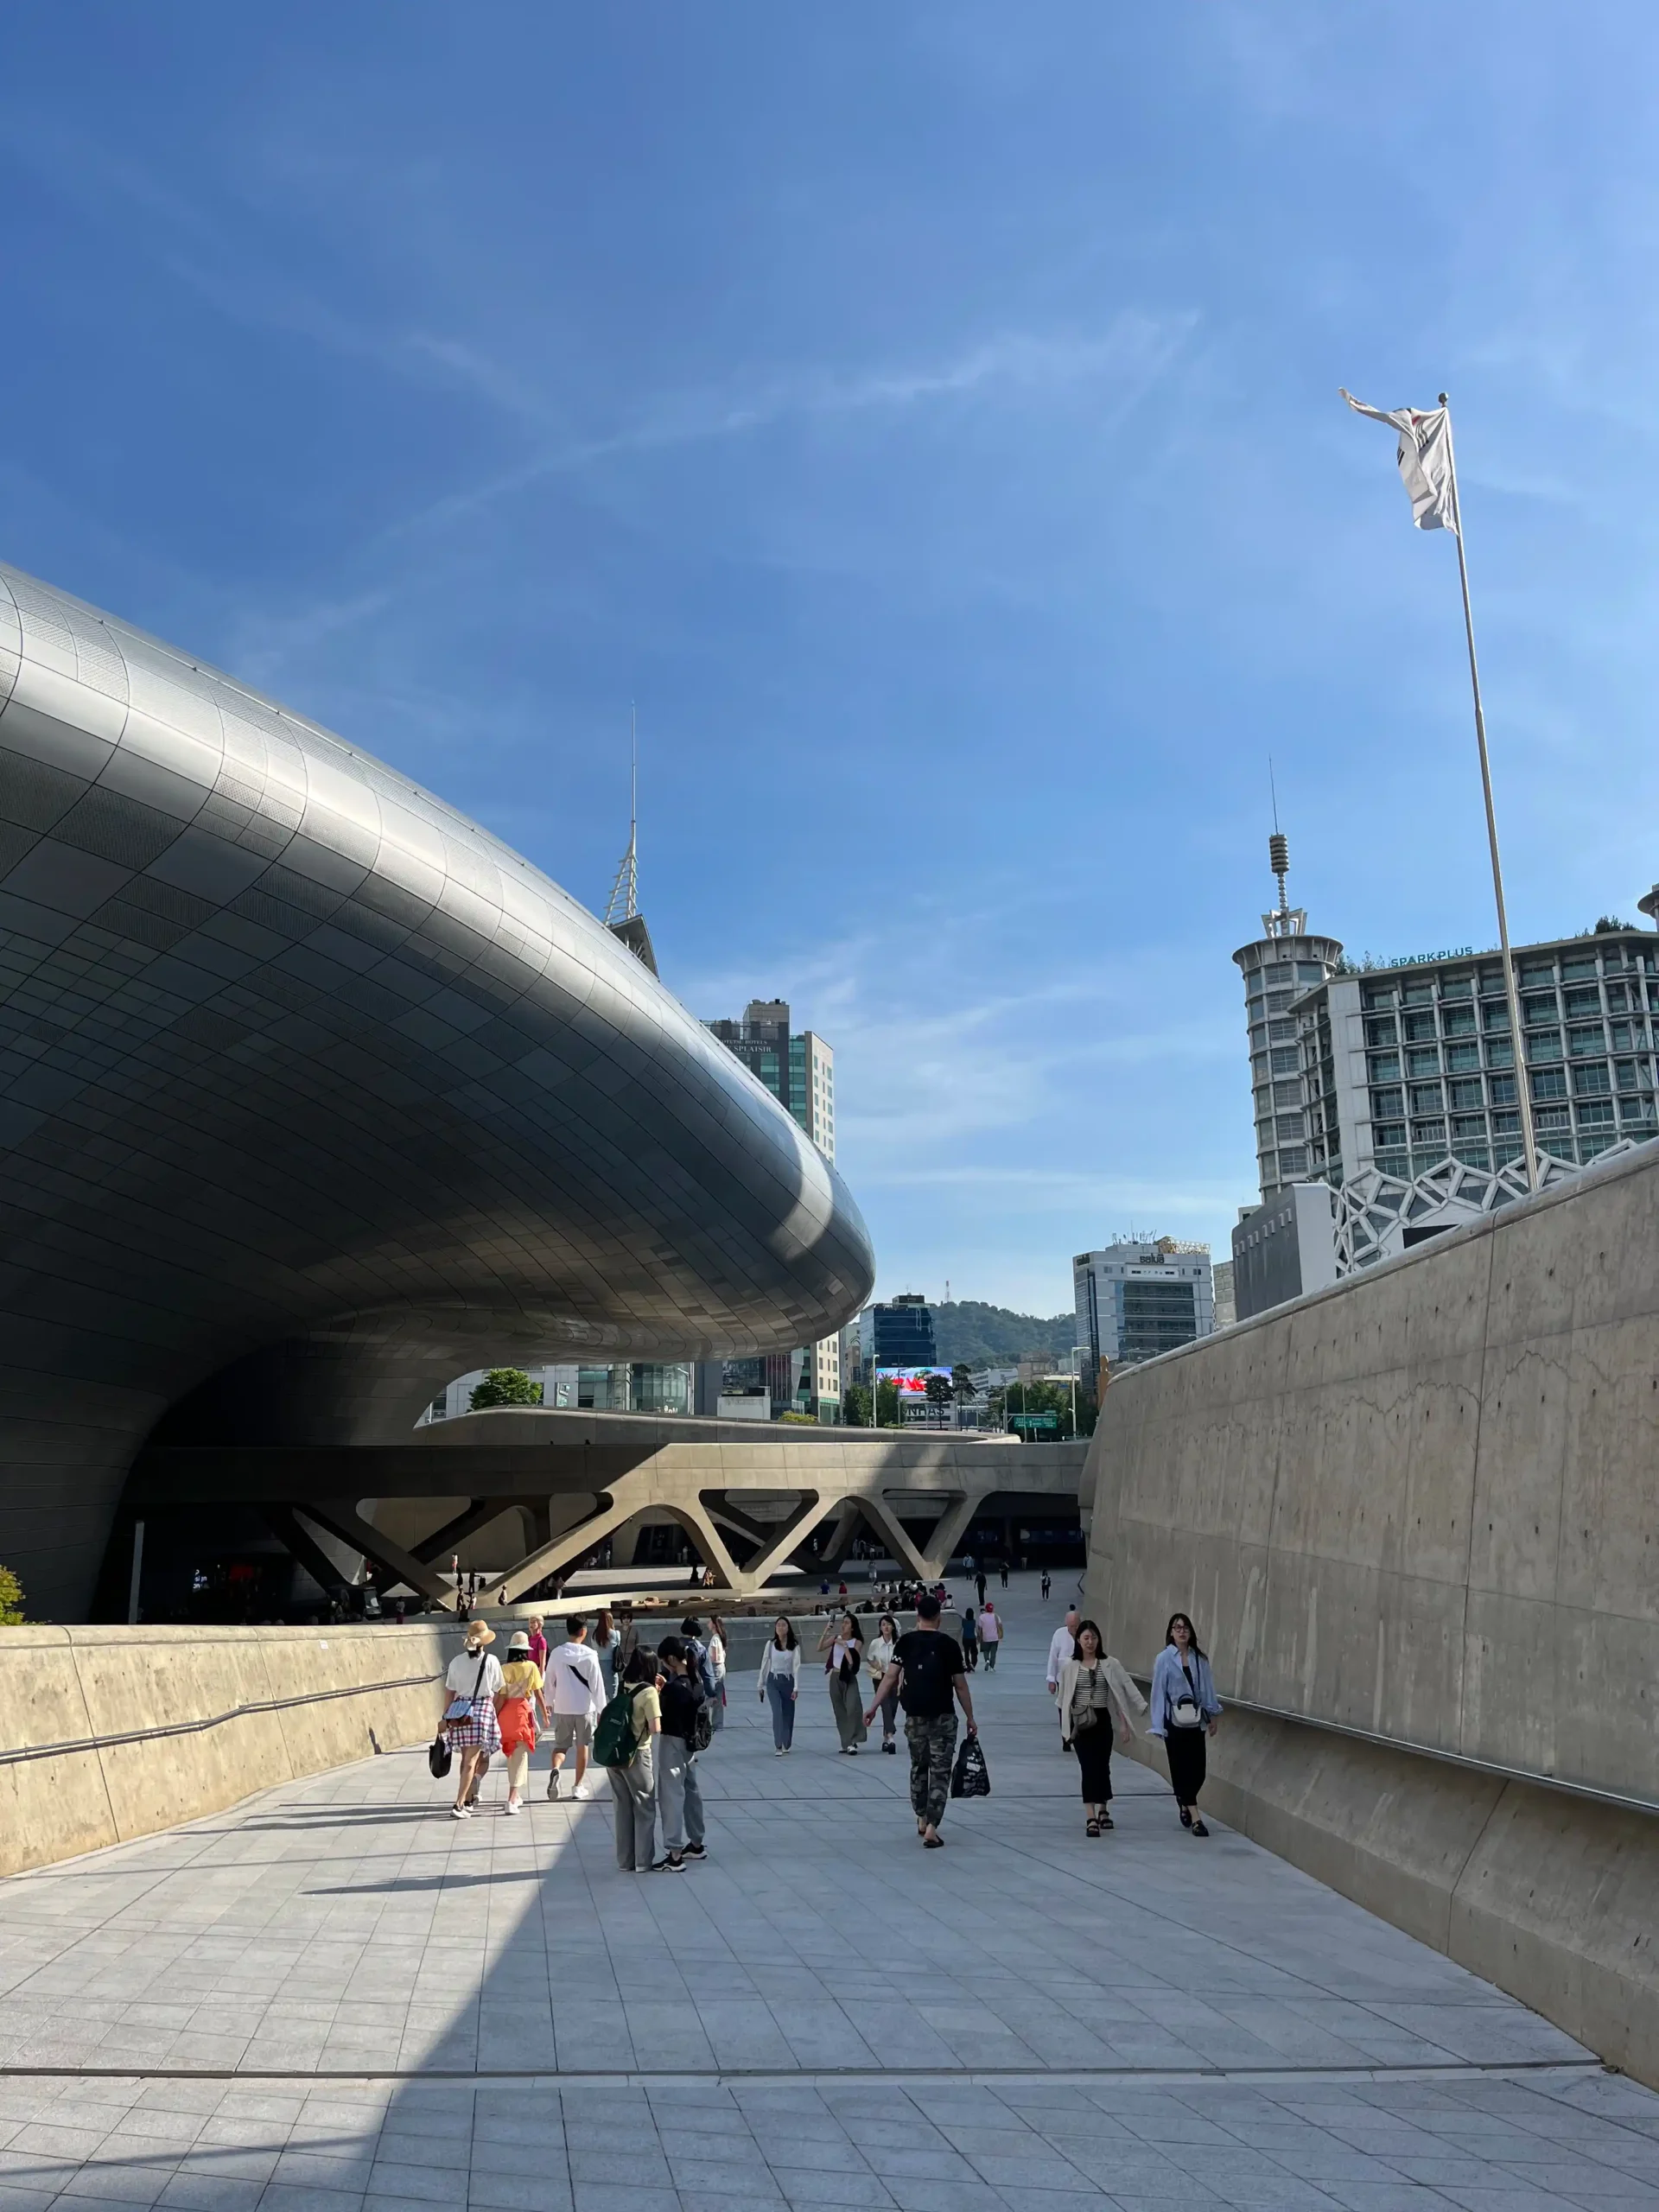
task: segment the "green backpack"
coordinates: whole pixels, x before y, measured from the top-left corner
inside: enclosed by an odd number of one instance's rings
[[[594,1732],[594,1756],[596,1764],[606,1769],[625,1768],[632,1763],[638,1751],[634,1715],[634,1685],[620,1689],[604,1708]]]

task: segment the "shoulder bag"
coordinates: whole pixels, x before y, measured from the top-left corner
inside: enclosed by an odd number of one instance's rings
[[[1201,1729],[1205,1722],[1205,1715],[1198,1702],[1193,1681],[1184,1660],[1180,1664],[1181,1674],[1186,1684],[1185,1692],[1172,1699],[1169,1712],[1169,1725],[1182,1730]]]
[[[481,1657],[473,1692],[468,1696],[454,1698],[447,1707],[443,1718],[443,1726],[461,1724],[471,1719],[479,1701],[481,1687],[490,1656],[486,1650]]]

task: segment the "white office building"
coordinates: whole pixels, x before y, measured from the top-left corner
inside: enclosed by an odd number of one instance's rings
[[[1101,1249],[1077,1255],[1073,1262],[1077,1339],[1087,1350],[1090,1373],[1096,1373],[1103,1357],[1114,1368],[1141,1362],[1214,1332],[1214,1294],[1210,1248],[1164,1237],[1154,1240],[1120,1238]]]

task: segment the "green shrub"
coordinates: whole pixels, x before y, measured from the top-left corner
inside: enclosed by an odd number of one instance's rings
[[[9,1568],[0,1566],[0,1625],[16,1625],[24,1624],[23,1590],[16,1574]]]
[[[478,1410],[502,1407],[537,1407],[543,1403],[542,1387],[522,1370],[509,1367],[489,1370],[470,1394],[469,1408]]]

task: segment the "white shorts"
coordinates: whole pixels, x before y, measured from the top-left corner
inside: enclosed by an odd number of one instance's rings
[[[566,1751],[577,1747],[592,1748],[594,1725],[590,1715],[555,1713],[551,1717],[551,1744],[556,1751]]]

